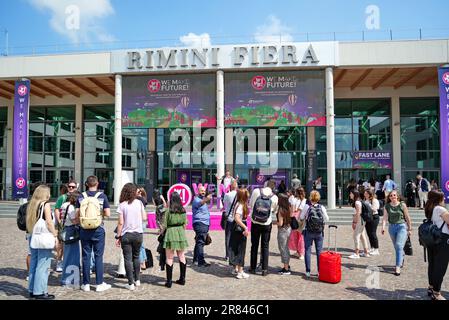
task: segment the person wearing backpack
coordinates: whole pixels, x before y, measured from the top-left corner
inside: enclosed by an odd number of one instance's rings
[[[252,208],[251,217],[251,244],[250,273],[255,274],[256,270],[258,252],[259,242],[261,243],[261,252],[262,276],[268,276],[269,243],[272,227],[272,215],[276,216],[278,209],[278,197],[273,192],[276,187],[276,184],[274,180],[268,180],[266,188],[257,188],[253,190],[250,201],[250,208]]]
[[[96,291],[101,292],[109,289],[112,287],[103,281],[104,271],[103,259],[105,243],[105,231],[103,217],[110,217],[110,206],[107,198],[105,194],[97,191],[99,182],[97,176],[89,176],[86,181],[87,191],[82,193],[78,199],[76,205],[76,215],[80,222],[80,235],[82,250],[82,259],[83,277],[81,289],[86,292],[90,291],[90,275],[91,255],[92,249],[94,253],[96,276]]]
[[[359,191],[357,190],[352,190],[349,195],[354,211],[352,225],[355,250],[354,254],[351,255],[347,258],[352,259],[358,259],[363,256],[368,257],[371,255],[368,252],[369,249],[367,237],[365,229],[365,222],[361,215],[366,214],[372,216],[372,211],[369,213],[371,209],[370,205],[366,203],[362,202]],[[359,253],[360,241],[362,242],[364,253],[361,254]]]
[[[28,233],[31,234],[30,241],[31,255],[28,290],[30,298],[41,300],[51,300],[55,298],[53,294],[48,294],[48,280],[50,267],[53,256],[52,251],[55,247],[58,241],[57,234],[54,223],[54,219],[49,202],[50,196],[50,188],[45,185],[40,185],[35,191],[27,208],[26,228]],[[53,248],[48,247],[51,245]]]
[[[382,225],[382,235],[384,235],[387,220],[389,224],[389,233],[394,246],[396,255],[395,270],[395,275],[399,277],[404,261],[404,248],[407,238],[411,236],[412,228],[411,221],[406,204],[401,201],[397,191],[393,190],[389,195],[384,209],[384,213]]]
[[[157,250],[160,255],[159,260],[160,271],[164,271],[166,263],[166,252],[163,246],[164,237],[163,230],[162,226],[164,221],[167,208],[167,204],[164,198],[157,188],[153,192],[152,202],[155,207],[156,216],[156,220],[158,228],[158,240],[159,244]]]
[[[63,253],[62,276],[61,280],[62,286],[80,289],[80,252],[79,229],[79,222],[76,217],[76,202],[80,195],[80,192],[75,191],[68,194],[66,201],[59,207],[61,215],[62,235],[60,238],[63,244]],[[64,239],[63,234],[73,237],[73,239]]]
[[[326,209],[323,205],[319,204],[321,197],[319,192],[315,190],[312,190],[309,197],[310,204],[306,204],[300,215],[300,220],[305,222],[304,238],[305,246],[305,257],[306,277],[310,279],[311,271],[311,257],[312,245],[314,242],[317,259],[317,269],[319,274],[319,257],[322,251],[324,234],[324,228],[325,222],[329,221]]]
[[[447,300],[440,294],[441,286],[443,282],[444,276],[447,270],[449,262],[449,213],[444,204],[444,192],[431,190],[428,195],[428,200],[425,207],[425,214],[427,219],[431,220],[434,225],[441,230],[441,238],[439,244],[427,248],[428,254],[428,283],[429,281],[428,295],[434,300]]]
[[[371,208],[373,217],[371,221],[365,221],[365,227],[369,240],[371,248],[370,255],[379,255],[379,246],[377,234],[377,230],[380,220],[379,216],[380,204],[376,197],[371,190],[366,190],[364,194],[365,199],[365,203],[369,204]]]
[[[137,193],[138,189],[136,185],[132,183],[127,183],[122,188],[119,201],[120,203],[117,209],[119,215],[117,227],[116,246],[122,248],[124,257],[126,274],[128,280],[127,289],[133,291],[136,286],[140,286],[140,252],[143,240],[143,221],[147,219],[145,210],[142,201],[137,198]]]

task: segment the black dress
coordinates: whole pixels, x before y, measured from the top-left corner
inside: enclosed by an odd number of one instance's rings
[[[229,263],[235,266],[238,265],[243,267],[245,258],[246,247],[247,237],[243,235],[242,230],[236,230],[236,226],[237,224],[234,219],[232,226],[232,231],[230,236],[229,249]],[[245,226],[247,225],[246,220],[241,220]],[[238,229],[241,227],[237,228]]]

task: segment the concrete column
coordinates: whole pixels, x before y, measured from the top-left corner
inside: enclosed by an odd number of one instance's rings
[[[235,177],[234,166],[233,160],[234,156],[234,147],[233,149],[234,143],[233,145],[234,140],[233,129],[231,128],[226,128],[225,131],[225,160],[226,170],[230,170],[232,175]]]
[[[122,186],[122,125],[121,121],[122,113],[122,75],[115,75],[115,118],[114,141],[114,184],[113,182],[114,190],[114,202],[117,206],[119,203],[119,199]]]
[[[399,190],[402,190],[402,181],[401,158],[401,139],[400,134],[401,136],[400,127],[400,104],[398,96],[393,96],[391,99],[392,136],[392,145],[393,167],[392,178],[397,184]]]
[[[14,120],[13,105],[13,101],[10,101],[7,106],[8,110],[7,121],[7,148],[6,161],[5,184],[5,195],[6,199],[12,199],[12,168],[13,146],[13,124]]]
[[[220,177],[224,175],[225,171],[225,161],[224,150],[225,146],[224,141],[225,143],[224,120],[224,72],[220,69],[217,73],[217,119],[217,148],[216,152],[217,156],[216,160],[217,166],[217,173]],[[217,189],[218,191],[218,184]]]
[[[83,106],[80,102],[76,104],[75,128],[75,167],[74,178],[82,187],[84,182],[83,175],[83,147],[84,143],[83,124]]]
[[[327,124],[326,128],[327,144],[327,167],[328,171],[327,176],[327,191],[328,209],[336,209],[336,193],[335,186],[336,178],[335,155],[335,133],[334,120],[335,116],[334,109],[334,91],[333,68],[327,67],[325,72],[326,92],[326,104]]]

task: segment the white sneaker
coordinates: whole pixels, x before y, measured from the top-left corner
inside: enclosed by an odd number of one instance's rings
[[[309,278],[310,278],[311,275],[310,272],[306,272],[306,277]]]
[[[125,288],[131,291],[134,291],[135,289],[135,285],[133,284],[129,285],[131,284],[127,284],[126,283]],[[97,290],[98,292],[98,288],[97,286]]]
[[[26,279],[26,281],[29,281],[29,276],[27,276]]]
[[[305,259],[303,255],[301,256],[300,257],[300,258],[298,259],[303,260]]]
[[[137,286],[137,287],[141,285],[141,284],[140,280],[136,280],[138,281],[135,281],[135,286]]]
[[[105,282],[101,283],[103,284],[97,285],[96,290],[96,292],[100,292],[105,291],[111,288],[111,285],[105,283]]]
[[[370,255],[371,254],[362,252],[358,255],[361,257],[370,257]]]
[[[238,279],[245,279],[249,278],[249,275],[244,272],[240,273],[238,273],[236,277]]]
[[[81,290],[85,292],[89,292],[90,290],[90,285],[88,284],[84,285],[81,285]]]
[[[57,264],[56,268],[56,272],[62,272],[63,270],[63,265],[62,261],[58,261]]]
[[[355,254],[355,253],[347,257],[350,259],[359,259],[360,257],[360,255],[358,254]]]
[[[372,255],[380,255],[379,250],[377,249],[373,249],[372,252],[369,253]]]
[[[238,273],[235,269],[231,269],[233,270],[231,271],[232,275],[237,275]]]

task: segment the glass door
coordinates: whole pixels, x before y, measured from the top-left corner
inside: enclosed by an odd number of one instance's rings
[[[347,205],[348,203],[349,196],[348,189],[347,187],[350,181],[353,177],[353,170],[351,169],[337,169],[336,176],[337,186],[336,190],[337,194],[337,204],[340,205]]]

